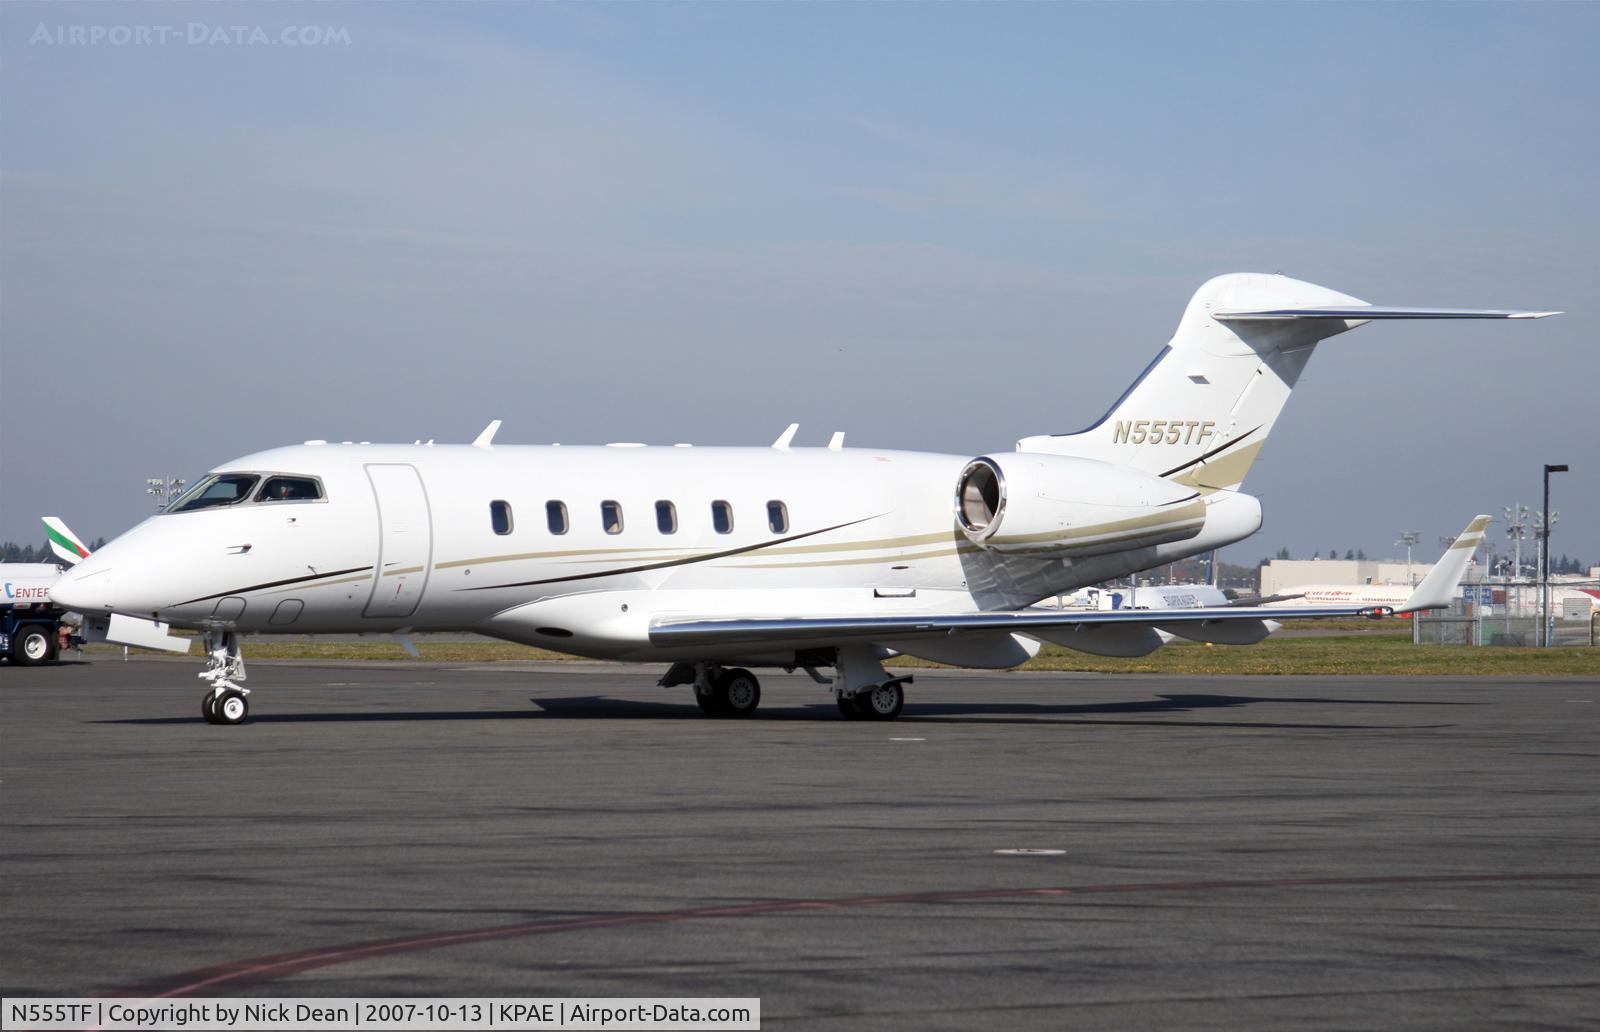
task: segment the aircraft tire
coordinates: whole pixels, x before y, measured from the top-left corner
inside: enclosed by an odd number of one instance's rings
[[[701,693],[697,687],[694,692],[695,701],[706,716],[716,717],[721,715],[717,707],[715,691]]]
[[[235,690],[225,691],[217,700],[214,707],[217,723],[225,725],[236,725],[241,723],[247,718],[249,709],[247,698],[243,693]]]
[[[49,631],[43,626],[35,624],[24,626],[17,632],[13,641],[13,661],[19,665],[28,666],[38,665],[51,659],[51,637]]]
[[[903,686],[895,681],[886,684],[876,685],[857,695],[862,716],[868,719],[884,721],[896,719],[903,709],[905,698]]]
[[[836,696],[836,701],[839,712],[846,720],[859,720],[864,718],[857,704],[857,700],[862,697],[858,695],[853,697]]]
[[[759,705],[761,694],[759,680],[748,670],[737,668],[724,671],[717,679],[712,692],[719,715],[736,718],[747,718],[754,714]]]
[[[202,694],[202,704],[201,709],[202,715],[208,724],[218,724],[219,722],[216,716],[214,707],[215,695],[213,691],[208,690]]]

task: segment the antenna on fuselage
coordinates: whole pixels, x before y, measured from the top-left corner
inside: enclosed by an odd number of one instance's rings
[[[799,423],[791,423],[773,444],[771,448],[782,450],[788,450],[793,439],[798,431]]]

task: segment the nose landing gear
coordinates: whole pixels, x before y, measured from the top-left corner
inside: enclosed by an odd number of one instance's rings
[[[200,679],[210,681],[213,686],[202,696],[202,714],[209,724],[235,725],[243,722],[248,715],[249,707],[247,697],[249,690],[234,682],[244,681],[247,677],[236,633],[231,631],[206,631],[203,639],[208,655],[208,668],[197,675]]]
[[[202,714],[209,724],[235,724],[242,723],[248,715],[248,701],[243,689],[222,691],[219,695],[215,690],[207,690],[202,697]]]

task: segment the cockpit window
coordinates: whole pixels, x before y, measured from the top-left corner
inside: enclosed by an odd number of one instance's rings
[[[254,500],[262,502],[293,501],[310,501],[319,500],[322,496],[320,484],[314,479],[302,477],[282,476],[270,476]]]
[[[234,505],[249,498],[260,477],[252,474],[221,474],[204,479],[171,503],[166,511],[173,513]]]

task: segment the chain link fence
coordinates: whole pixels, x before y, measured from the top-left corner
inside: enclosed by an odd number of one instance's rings
[[[1491,608],[1458,601],[1449,610],[1438,610],[1414,617],[1414,641],[1419,644],[1485,646],[1514,646],[1537,647],[1543,644],[1540,617],[1496,614]],[[1560,612],[1553,612],[1551,646],[1600,646],[1600,613],[1588,614],[1578,618],[1564,618]]]

